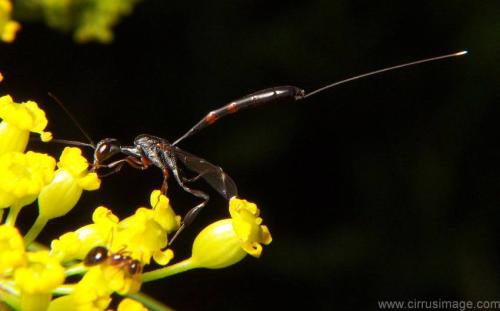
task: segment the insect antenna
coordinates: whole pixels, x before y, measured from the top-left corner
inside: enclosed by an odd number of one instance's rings
[[[71,145],[91,147],[91,148],[95,149],[95,144],[91,138],[83,128],[76,118],[73,115],[65,106],[60,99],[50,92],[48,92],[48,94],[59,106],[73,122],[89,143],[85,143],[76,141],[59,139],[52,139],[53,142],[59,143],[63,143]]]
[[[51,139],[50,142],[62,144],[65,144],[75,146],[88,147],[94,149],[95,149],[95,145],[88,143],[78,141],[61,139]]]
[[[397,69],[412,66],[419,64],[430,62],[443,59],[461,56],[467,54],[466,50],[458,52],[435,57],[428,58],[393,66],[373,71],[359,75],[333,83],[327,85],[308,93],[301,98],[304,99],[311,96],[329,89],[339,85],[370,76]]]

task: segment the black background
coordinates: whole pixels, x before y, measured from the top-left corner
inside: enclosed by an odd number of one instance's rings
[[[14,44],[0,46],[0,70],[6,78],[0,87],[19,101],[34,99],[48,112],[51,130],[57,138],[85,140],[72,122],[47,95],[48,90],[58,96],[73,113],[92,138],[115,137],[127,145],[140,133],[156,134],[173,141],[209,111],[261,88],[290,84],[310,90],[353,75],[391,65],[467,49],[468,55],[380,75],[345,85],[298,103],[260,108],[232,116],[181,143],[181,147],[223,167],[237,182],[241,196],[258,204],[274,238],[259,260],[247,257],[239,264],[224,270],[196,270],[142,286],[145,292],[177,310],[245,310],[278,308],[322,310],[377,309],[377,300],[499,300],[500,286],[498,239],[498,221],[500,214],[500,183],[498,135],[500,68],[500,3],[496,1],[285,1],[215,1],[200,3],[151,0],[142,2],[115,30],[115,40],[111,45],[73,43],[71,36],[52,31],[42,24],[24,24]],[[90,222],[92,210],[101,203],[126,218],[138,205],[147,205],[150,190],[161,184],[161,171],[153,169],[145,172],[128,169],[103,180],[101,191],[89,193],[67,217],[51,222],[51,228],[40,237],[47,242],[63,233]],[[174,244],[177,260],[188,257],[193,237],[208,223],[227,216],[226,203],[201,182],[196,186],[209,192],[213,198],[198,220]],[[198,201],[180,191],[172,181],[169,191],[174,208],[182,214]]]

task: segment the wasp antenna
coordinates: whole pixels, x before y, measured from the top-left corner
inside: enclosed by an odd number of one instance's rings
[[[363,74],[359,75],[333,83],[320,88],[306,94],[303,98],[306,98],[318,93],[322,92],[326,90],[342,84],[363,78],[381,73],[415,65],[430,62],[448,58],[462,56],[469,53],[465,50],[459,52],[433,57],[419,60],[406,63],[385,68],[373,71]]]
[[[95,149],[95,145],[78,141],[69,140],[61,139],[53,139],[49,141],[51,142],[70,145],[76,146],[87,147],[94,149]]]
[[[49,92],[48,93],[48,94],[60,107],[73,122],[90,144],[82,143],[78,144],[74,144],[72,145],[86,146],[90,146],[94,149],[95,144],[91,138],[83,128],[81,125],[73,115],[65,106],[60,99],[56,97],[53,93]],[[73,141],[65,141],[68,142],[78,143],[79,142]],[[60,143],[64,140],[59,140]],[[54,141],[56,140],[51,140]]]

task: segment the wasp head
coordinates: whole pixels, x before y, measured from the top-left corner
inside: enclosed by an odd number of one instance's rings
[[[111,138],[105,138],[97,143],[94,153],[94,157],[93,170],[97,169],[104,164],[105,160],[106,161],[115,155],[121,152],[121,146],[117,139]]]

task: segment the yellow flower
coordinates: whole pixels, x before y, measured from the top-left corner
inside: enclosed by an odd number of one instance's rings
[[[1,40],[5,42],[10,43],[14,41],[15,37],[16,34],[21,27],[21,26],[18,22],[10,20],[4,26],[3,31],[1,35]]]
[[[131,13],[135,1],[95,1],[94,5],[88,7],[90,8],[81,12],[80,21],[75,31],[74,37],[77,42],[82,43],[90,41],[98,41],[102,43],[110,43],[113,38],[112,27],[114,27],[122,17]]]
[[[64,311],[68,310],[85,311],[89,311],[106,310],[111,302],[111,295],[112,293],[106,285],[106,280],[102,280],[102,273],[98,271],[100,269],[96,268],[88,271],[82,279],[75,287],[73,292],[68,295],[60,297],[51,302],[47,311]],[[118,311],[146,311],[149,310],[140,303],[130,298],[125,298],[120,303],[118,307]]]
[[[169,200],[156,189],[151,195],[151,202],[152,208],[141,207],[131,216],[120,221],[110,210],[100,206],[94,211],[93,218],[94,223],[80,228],[74,232],[67,233],[51,243],[51,253],[63,262],[84,258],[90,250],[97,246],[107,247],[109,254],[119,254],[127,258],[117,263],[112,264],[106,260],[90,267],[87,273],[100,274],[101,281],[110,291],[124,294],[138,291],[142,283],[141,272],[133,273],[129,270],[129,264],[134,260],[138,260],[140,265],[149,264],[152,257],[159,265],[166,265],[173,257],[173,252],[169,249],[164,249],[167,245],[167,234],[177,228],[181,217],[176,216],[169,204]]]
[[[95,246],[106,246],[113,252],[127,250],[129,256],[148,264],[152,257],[159,265],[166,265],[172,258],[174,253],[170,250],[162,250],[167,244],[167,234],[179,226],[180,217],[176,216],[169,204],[169,200],[156,189],[151,195],[152,208],[139,207],[133,215],[120,221],[117,216],[113,214],[111,210],[101,206],[94,211],[93,218],[94,223],[80,228],[74,232],[66,233],[57,240],[52,241],[51,248],[53,253],[63,261],[74,259],[81,259]],[[158,203],[153,203],[160,198]]]
[[[14,273],[14,280],[16,284],[20,289],[21,295],[21,310],[46,310],[52,296],[51,292],[57,287],[61,285],[64,281],[64,269],[55,258],[51,257],[48,251],[39,251],[37,252],[27,253],[27,265],[16,269]]]
[[[49,293],[64,282],[64,268],[59,264],[58,260],[51,256],[48,251],[42,250],[44,251],[30,252],[26,253],[27,257],[27,265],[16,269],[14,276],[16,283],[21,289],[23,292],[32,293]]]
[[[5,208],[13,205],[24,206],[33,202],[41,191],[42,187],[51,181],[53,177],[55,165],[55,160],[51,157],[45,154],[37,153],[29,151],[26,154],[18,152],[11,152],[0,155],[0,208]]]
[[[83,190],[94,190],[98,189],[100,185],[100,181],[96,173],[90,173],[87,169],[89,165],[87,161],[81,154],[81,149],[74,147],[66,147],[63,151],[58,164],[59,169],[55,172],[55,176],[51,183],[45,186],[42,190],[38,198],[39,216],[47,220],[65,215],[68,212],[76,205],[81,195]]]
[[[229,209],[232,218],[218,221],[211,224],[201,231],[195,239],[193,244],[191,257],[187,259],[166,267],[144,273],[142,278],[146,282],[163,278],[195,268],[201,268],[218,269],[227,267],[238,262],[248,254],[258,258],[261,254],[262,250],[262,244],[266,245],[271,243],[272,239],[269,231],[266,226],[262,225],[262,220],[259,216],[259,210],[255,204],[250,202],[233,197],[230,201]]]
[[[167,234],[179,227],[180,217],[176,216],[169,204],[169,200],[156,189],[151,195],[151,202],[152,208],[139,207],[133,215],[120,221],[117,216],[113,214],[111,210],[101,206],[96,209],[93,214],[93,223],[80,228],[73,232],[66,233],[57,240],[52,241],[51,252],[62,261],[66,261],[74,259],[81,259],[95,246],[107,246],[113,253],[126,249],[130,256],[147,264],[153,258],[159,265],[166,265],[173,257],[173,252],[169,249],[163,250],[167,244]]]
[[[148,309],[146,308],[139,302],[130,298],[124,298],[120,303],[118,307],[118,311],[147,311]]]
[[[249,254],[255,257],[260,257],[262,250],[262,244],[267,245],[272,242],[272,238],[267,226],[262,225],[262,218],[259,217],[260,211],[255,204],[250,202],[233,197],[230,201],[230,206],[229,208],[230,214],[233,220],[233,227],[241,242],[242,248]]]
[[[34,224],[25,236],[25,242],[28,244],[35,240],[38,235],[43,229],[49,220],[66,214],[75,206],[84,190],[94,190],[99,187],[100,181],[96,173],[90,173],[87,171],[88,163],[86,159],[81,156],[81,149],[74,147],[66,147],[63,152],[58,163],[59,169],[55,172],[55,176],[50,184],[44,186],[38,197],[39,214]]]
[[[0,155],[10,151],[16,151],[23,152],[27,145],[30,132],[40,133],[42,141],[49,141],[52,137],[50,132],[45,132],[44,130],[48,123],[44,111],[40,109],[36,103],[32,101],[28,101],[23,103],[15,103],[9,94],[0,98],[0,118],[4,120],[0,124]]]
[[[89,250],[90,249],[82,249],[82,244],[79,238],[77,233],[73,232],[69,232],[62,235],[58,239],[52,240],[50,250],[52,256],[56,257],[61,262],[66,262],[78,258],[82,259]]]
[[[83,259],[92,248],[99,245],[106,245],[110,243],[119,220],[110,210],[101,206],[94,211],[92,219],[93,219],[94,223],[82,227],[73,232],[69,232],[64,234],[58,239],[52,241],[51,246],[51,253],[58,258],[62,262],[78,259]]]
[[[196,238],[193,244],[191,261],[192,260],[194,266],[215,269],[223,268],[234,264],[238,262],[248,254],[258,258],[262,251],[261,243],[268,245],[272,240],[269,231],[266,226],[261,225],[262,220],[259,216],[259,210],[254,203],[253,203],[233,197],[230,201],[230,206],[229,208],[232,219],[226,219],[218,221],[206,227]]]
[[[160,190],[154,190],[150,196],[150,201],[152,208],[140,208],[136,210],[135,214],[123,220],[118,224],[117,229],[114,235],[111,249],[116,252],[126,246],[131,252],[131,256],[140,260],[145,263],[149,263],[152,256],[158,264],[163,265],[167,264],[173,257],[173,252],[170,250],[161,250],[167,246],[167,234],[177,229],[180,223],[180,217],[176,216],[170,205],[167,197],[160,194]]]
[[[193,267],[200,267],[214,269],[225,268],[238,262],[246,256],[247,254],[241,246],[241,242],[236,233],[233,227],[233,223],[231,219],[225,219],[213,223],[200,232],[193,243],[191,260]]]
[[[0,277],[3,275],[10,274],[16,267],[22,266],[26,264],[26,260],[25,249],[22,237],[18,232],[17,228],[10,226],[4,225],[0,225]]]
[[[89,272],[94,271],[100,274],[102,278],[102,283],[106,284],[108,289],[119,294],[124,295],[133,293],[138,292],[142,284],[141,271],[136,274],[131,274],[128,269],[128,263],[123,261],[123,264],[119,264],[115,265],[105,262],[97,266],[90,268]],[[125,250],[124,253],[128,253]]]
[[[91,311],[104,310],[110,305],[112,290],[111,291],[102,277],[102,273],[97,269],[90,269],[77,284],[71,294],[57,298],[51,302],[48,311],[63,311],[67,310],[86,311]]]
[[[167,233],[171,233],[179,228],[181,220],[181,217],[176,215],[169,203],[169,199],[164,195],[162,195],[160,190],[153,190],[150,196],[150,205],[154,208],[151,216]]]
[[[15,34],[20,28],[20,24],[17,22],[10,19],[12,10],[12,5],[10,1],[6,0],[0,0],[0,38],[2,41],[10,43],[15,39]]]

